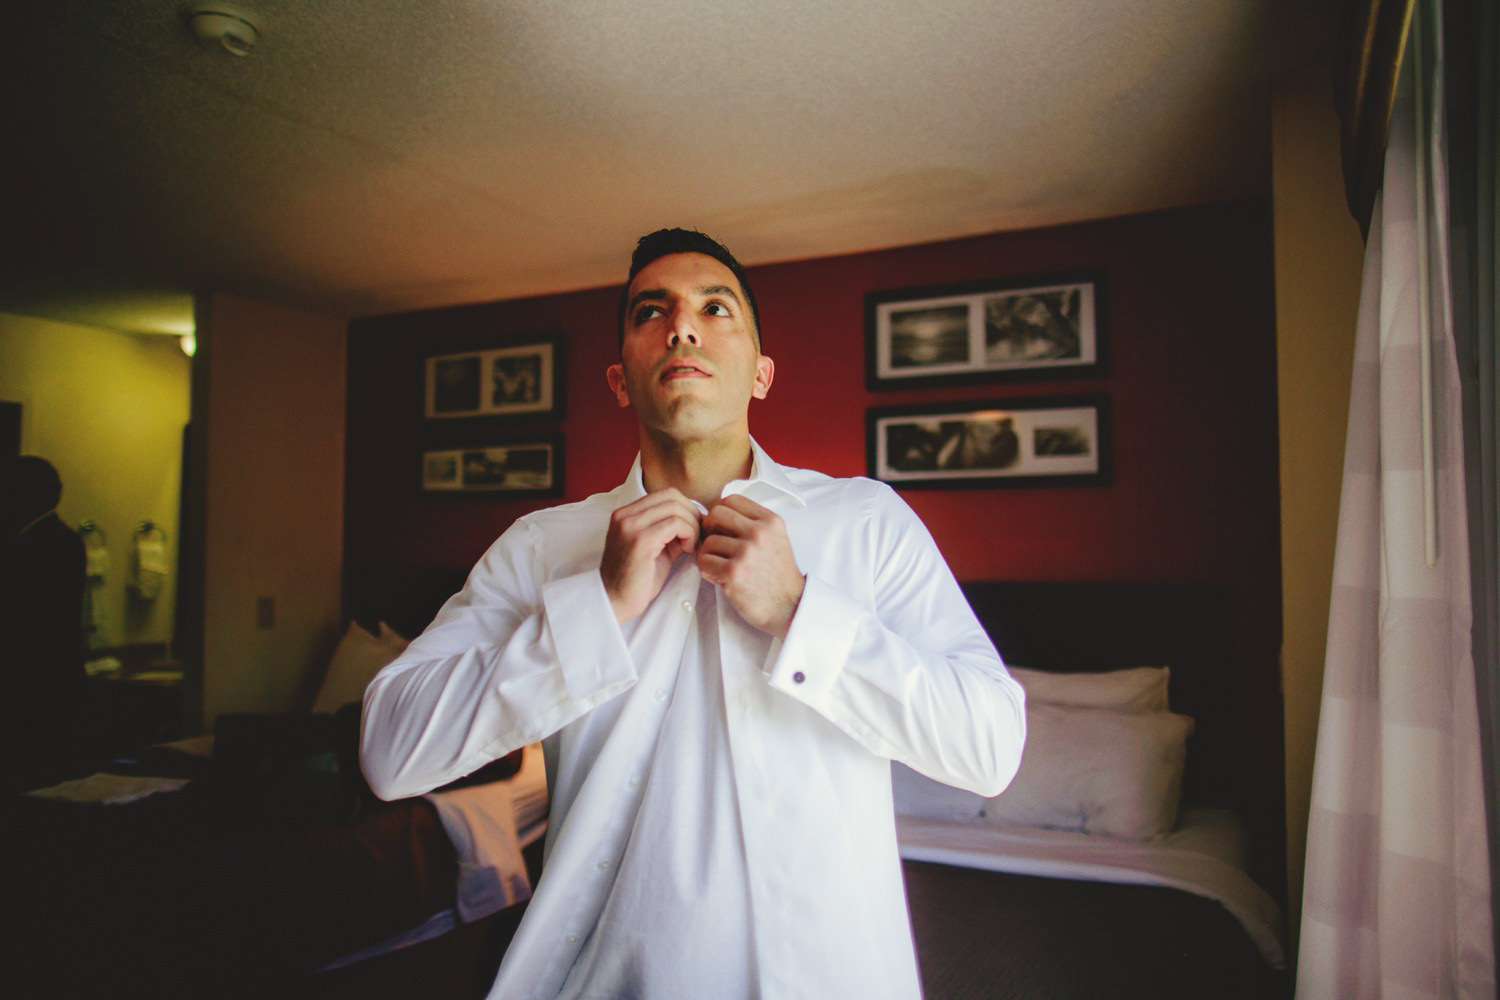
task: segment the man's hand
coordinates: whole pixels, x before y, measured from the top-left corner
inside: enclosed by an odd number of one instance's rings
[[[611,516],[600,567],[601,577],[618,623],[622,624],[642,613],[662,589],[673,564],[678,557],[695,549],[700,529],[700,516],[691,502],[676,489],[670,488],[643,497],[615,511]]]
[[[786,636],[805,587],[805,578],[798,568],[783,520],[771,511],[744,496],[731,495],[712,506],[703,521],[704,535],[695,560],[703,578],[719,586],[743,619],[753,626],[774,636]]]

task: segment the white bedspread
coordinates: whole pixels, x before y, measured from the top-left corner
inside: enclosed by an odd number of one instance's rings
[[[897,828],[902,858],[1018,874],[1171,887],[1216,900],[1240,921],[1273,968],[1286,968],[1283,916],[1274,900],[1248,876],[1239,862],[1243,850],[1237,832],[1224,813],[1208,810],[1185,810],[1179,830],[1160,839],[1143,842],[1045,829],[1000,826],[979,820],[951,821],[897,815]]]

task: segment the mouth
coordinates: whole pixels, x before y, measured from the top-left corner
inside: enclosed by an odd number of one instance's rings
[[[705,369],[692,362],[679,359],[670,362],[664,365],[660,376],[660,381],[665,382],[686,379],[707,378],[711,377]]]

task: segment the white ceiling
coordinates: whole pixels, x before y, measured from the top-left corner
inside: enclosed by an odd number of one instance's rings
[[[141,330],[165,328],[193,290],[213,287],[348,317],[597,286],[619,281],[635,237],[660,225],[692,225],[720,237],[748,263],[767,263],[1213,201],[1263,191],[1268,181],[1269,78],[1286,45],[1273,29],[1273,0],[573,0],[235,0],[261,26],[257,47],[243,58],[199,44],[185,26],[182,0],[8,0],[0,14],[6,180],[0,190],[0,310]]]

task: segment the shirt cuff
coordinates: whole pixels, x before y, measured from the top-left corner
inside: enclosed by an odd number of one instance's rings
[[[863,609],[829,585],[808,573],[804,590],[787,636],[772,650],[768,681],[772,687],[810,705],[823,704],[844,668],[854,641]]]
[[[631,656],[616,622],[598,571],[592,570],[548,582],[542,589],[542,600],[548,630],[569,696],[575,700],[582,700],[607,689],[620,689],[634,682],[636,677]]]

